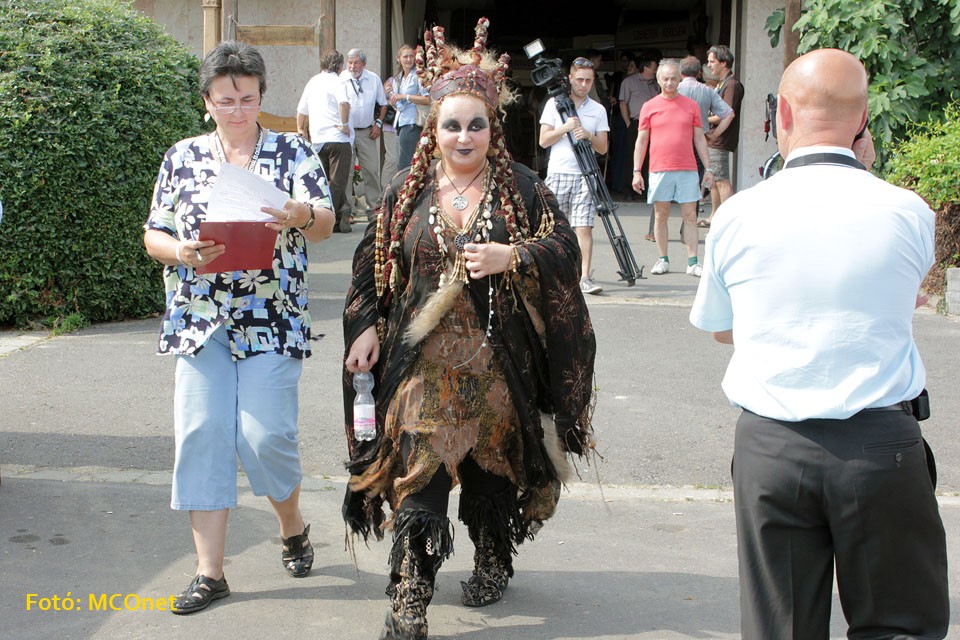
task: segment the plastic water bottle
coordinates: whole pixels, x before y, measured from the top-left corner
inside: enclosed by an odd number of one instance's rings
[[[356,393],[353,409],[353,417],[354,435],[357,440],[364,441],[373,440],[376,436],[375,402],[372,393],[374,382],[372,374],[368,372],[356,372],[353,377],[353,386]]]

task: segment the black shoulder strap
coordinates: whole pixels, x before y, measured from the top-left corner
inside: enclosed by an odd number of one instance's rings
[[[863,170],[867,169],[864,165],[855,159],[843,154],[835,153],[815,153],[798,157],[792,159],[784,165],[783,169],[786,169],[817,164],[824,164],[843,165]]]

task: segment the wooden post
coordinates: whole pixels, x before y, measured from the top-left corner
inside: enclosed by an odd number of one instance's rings
[[[236,26],[239,22],[238,12],[239,0],[222,0],[222,17],[221,36],[222,40],[236,40]]]
[[[782,39],[784,47],[784,69],[798,57],[799,35],[793,28],[800,16],[802,11],[802,0],[787,0],[785,10],[785,19],[782,34]]]
[[[205,55],[220,42],[221,16],[221,0],[202,0],[203,18],[203,51]]]
[[[336,49],[336,29],[335,8],[336,0],[321,0],[321,12],[318,30],[318,41],[317,45],[321,56],[324,51]]]

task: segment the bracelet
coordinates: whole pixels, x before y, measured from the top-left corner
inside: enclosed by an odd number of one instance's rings
[[[306,205],[309,209],[310,213],[308,221],[303,225],[297,228],[300,230],[305,231],[310,229],[314,225],[316,221],[315,210],[312,204],[306,202]]]
[[[642,173],[642,169],[636,168],[634,170],[633,168],[633,173]]]
[[[510,261],[508,265],[508,271],[516,274],[519,265],[521,261],[519,251],[519,247],[513,244]]]
[[[178,241],[175,252],[176,254],[176,258],[179,264],[184,264],[181,257],[181,251],[182,243]]]
[[[382,120],[380,119],[376,119],[374,123],[377,126],[382,128],[383,124]]]

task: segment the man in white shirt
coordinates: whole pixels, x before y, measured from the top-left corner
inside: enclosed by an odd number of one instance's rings
[[[350,104],[350,122],[353,134],[355,164],[359,165],[363,183],[356,185],[352,178],[349,182],[353,192],[353,211],[364,211],[368,220],[372,219],[372,210],[378,206],[382,195],[380,185],[380,143],[384,117],[387,110],[387,100],[381,79],[378,75],[366,69],[366,55],[361,49],[356,48],[348,50],[346,60],[347,68],[340,76],[345,85],[348,100]],[[361,208],[358,203],[361,195],[365,201],[365,207]]]
[[[347,232],[351,230],[348,215],[344,215],[346,211],[346,191],[348,182],[352,176],[352,158],[350,114],[350,103],[347,97],[346,88],[339,75],[343,65],[343,55],[336,51],[327,51],[320,57],[321,72],[308,81],[297,107],[297,126],[299,134],[312,143],[319,156],[329,183],[336,220],[334,232]]]
[[[596,204],[593,200],[585,177],[577,161],[568,133],[578,140],[587,140],[595,153],[606,154],[608,144],[607,135],[609,128],[606,109],[588,96],[595,79],[595,69],[592,61],[578,56],[573,62],[570,69],[571,98],[576,109],[576,115],[568,117],[565,123],[557,111],[554,97],[547,101],[540,119],[541,129],[539,140],[541,147],[550,149],[546,183],[556,196],[561,210],[566,213],[577,235],[581,252],[582,263],[581,288],[584,293],[599,294],[603,289],[593,281],[591,271],[592,245],[592,230],[595,222]]]
[[[735,348],[722,385],[730,402],[744,409],[736,428],[733,471],[740,569],[742,638],[828,638],[834,569],[850,638],[944,638],[949,624],[945,537],[935,494],[935,466],[910,403],[924,390],[925,370],[912,336],[912,317],[920,284],[933,262],[934,214],[918,196],[874,177],[854,158],[855,138],[867,120],[867,75],[862,64],[849,53],[825,48],[800,57],[785,70],[778,95],[778,143],[786,167],[770,179],[731,197],[716,214],[706,241],[705,263],[690,321]]]

